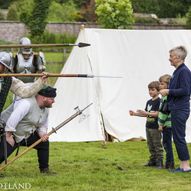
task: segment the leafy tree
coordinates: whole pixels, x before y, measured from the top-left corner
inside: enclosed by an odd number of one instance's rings
[[[143,0],[131,0],[134,12],[141,13],[153,13],[162,18],[173,18],[179,16],[177,15],[183,16],[187,13],[188,9],[191,4],[191,0]]]
[[[35,36],[40,37],[43,33],[45,29],[47,22],[46,24],[46,19],[47,19],[49,7],[51,3],[51,0],[34,0],[34,5],[33,9],[32,14],[29,18],[30,18],[30,22],[26,23],[29,28],[30,28],[31,36],[33,37]]]
[[[160,9],[157,13],[158,16],[162,18],[166,17],[171,18],[179,16],[177,15],[184,16],[188,10],[188,2],[186,2],[182,0],[167,0],[169,1],[163,0],[159,0],[161,1],[158,1]]]
[[[160,8],[158,2],[158,0],[143,0],[145,1],[141,0],[130,0],[132,1],[132,5],[134,12],[139,13],[155,13],[155,15],[157,11],[158,12]]]
[[[13,4],[13,5],[9,7],[7,16],[7,20],[9,20],[18,21],[19,19],[19,15],[17,11],[17,8],[15,4]]]
[[[4,15],[1,10],[0,12],[0,20],[5,20]]]
[[[74,3],[79,9],[83,4],[85,4],[90,0],[54,0],[57,2],[62,4],[65,3],[72,3],[70,2]]]
[[[25,24],[29,24],[27,23],[30,22],[30,18],[32,14],[34,4],[34,0],[21,0],[17,1],[14,1],[10,6],[8,10],[8,19],[11,20],[18,20],[24,22]],[[15,19],[14,17],[15,14]]]
[[[15,2],[11,4],[8,14],[10,15],[12,14],[11,11],[15,9],[18,15],[20,21],[24,22],[30,30],[32,38],[33,36],[37,36],[37,38],[42,35],[46,26],[46,21],[48,13],[48,10],[51,3],[51,0],[18,0],[20,1],[15,1]]]
[[[130,0],[96,0],[96,13],[98,18],[98,22],[106,28],[129,28],[131,24],[133,24],[134,21],[133,16],[133,12]]]
[[[44,21],[53,22],[63,22],[80,20],[81,18],[81,16],[78,9],[74,3],[72,2],[74,1],[69,1],[63,4],[56,1],[54,1],[48,0],[51,2],[49,6],[48,15],[46,20]],[[11,4],[11,5],[9,8],[8,14],[9,16],[9,20],[18,20],[25,23],[29,28],[32,27],[30,23],[31,23],[33,19],[32,16],[34,12],[38,8],[34,8],[35,4],[35,1],[33,0],[20,0]],[[39,13],[41,13],[45,10],[44,8],[42,12],[41,11],[42,8],[39,9]],[[43,3],[45,3],[44,0]]]
[[[60,4],[56,2],[52,2],[52,3],[49,10],[48,19],[46,19],[50,22],[59,22],[74,21],[79,19],[80,17],[79,12],[76,7],[74,3],[71,1],[72,2],[63,3],[65,4]]]
[[[190,6],[187,14],[186,15],[186,22],[187,28],[191,29],[191,6]]]
[[[9,7],[11,0],[0,0],[0,8],[5,9],[7,9]]]
[[[81,17],[80,21],[84,21],[86,22],[91,21],[95,22],[96,21],[95,6],[95,0],[88,0],[87,2],[86,0],[86,4],[85,2],[81,7],[80,13],[82,18]]]

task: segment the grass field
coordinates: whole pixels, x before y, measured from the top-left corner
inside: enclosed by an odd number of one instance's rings
[[[108,143],[105,145],[101,142],[90,142],[86,143],[50,143],[50,168],[58,174],[51,176],[43,175],[39,173],[36,152],[34,149],[8,167],[0,176],[0,190],[19,190],[42,191],[50,191],[54,190],[59,191],[190,191],[191,189],[191,180],[190,182],[191,173],[171,173],[164,169],[161,170],[149,167],[144,167],[144,163],[148,160],[148,152],[146,142],[134,142],[112,143]],[[55,60],[57,62],[61,61],[64,55],[57,53],[47,53],[46,56],[47,61]],[[48,72],[59,72],[63,66],[63,64],[50,64],[46,66]],[[49,79],[49,84],[53,85],[57,79]],[[6,104],[10,104],[12,100],[12,96],[10,94]],[[189,145],[190,154],[191,152],[191,145]],[[177,155],[176,158],[176,164],[178,165]]]
[[[171,173],[164,169],[156,169],[152,167],[143,167],[148,158],[148,154],[146,142],[134,142],[112,143],[108,143],[104,145],[100,142],[76,143],[58,143],[50,143],[50,168],[56,172],[56,175],[43,175],[39,173],[36,152],[35,150],[30,151],[24,156],[16,161],[11,165],[2,173],[2,177],[0,179],[0,190],[4,190],[1,186],[9,185],[12,186],[26,183],[30,185],[30,189],[25,189],[23,190],[38,191],[48,191],[52,190],[63,191],[190,191],[191,189],[191,180],[190,182],[191,173]],[[177,155],[176,157],[176,163],[178,166]],[[191,148],[189,144],[189,149],[191,152]]]

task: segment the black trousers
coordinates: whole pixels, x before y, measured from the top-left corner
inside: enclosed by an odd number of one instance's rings
[[[190,159],[190,157],[187,145],[185,138],[186,134],[186,122],[189,116],[189,111],[185,110],[178,110],[174,111],[171,111],[171,116],[172,128],[173,138],[175,145],[177,151],[178,157],[180,160],[181,161],[185,161]]]
[[[166,165],[171,164],[175,163],[174,162],[174,158],[172,144],[172,128],[170,127],[165,127],[162,132],[162,136],[163,134],[162,138],[163,146],[165,150],[166,154]]]
[[[38,145],[33,148],[37,150],[37,151],[39,166],[40,169],[48,168],[49,167],[48,162],[49,164],[49,141],[45,141],[47,142],[42,142],[38,144]],[[35,142],[40,138],[36,131],[28,138],[23,140],[18,144],[17,142],[13,147],[8,143],[7,144],[7,156],[11,155],[18,146],[29,146],[33,144]],[[3,142],[1,138],[0,145],[0,163],[1,163],[5,160],[4,155],[4,151]]]

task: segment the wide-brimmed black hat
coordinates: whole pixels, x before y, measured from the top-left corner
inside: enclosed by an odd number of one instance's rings
[[[50,86],[47,86],[43,88],[38,92],[39,95],[47,97],[51,97],[55,98],[56,96],[56,88],[54,88]]]

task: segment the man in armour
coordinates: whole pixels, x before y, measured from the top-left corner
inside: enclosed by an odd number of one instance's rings
[[[34,53],[30,47],[22,47],[18,52],[13,59],[13,71],[16,73],[21,73],[27,74],[41,72],[45,71],[45,58],[43,53],[42,52],[36,53]],[[31,45],[31,42],[29,38],[25,37],[24,37],[20,39],[20,44],[24,46],[25,45]],[[35,78],[36,77],[19,77],[19,79],[26,83],[33,82],[34,82]]]
[[[46,84],[47,78],[46,74],[44,74],[44,75],[33,83],[29,84],[31,85],[23,83],[21,80],[17,79],[14,77],[0,77],[0,114],[3,109],[9,90],[14,93],[14,94],[23,98],[28,97],[32,97],[30,96],[36,95],[39,90],[44,87],[45,82]],[[11,56],[9,53],[5,52],[0,52],[0,72],[1,74],[4,73],[12,72],[11,57]]]

